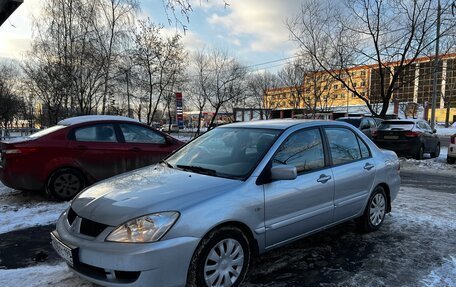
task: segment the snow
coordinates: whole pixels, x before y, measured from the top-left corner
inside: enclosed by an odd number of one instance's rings
[[[456,126],[454,127],[445,128],[443,127],[438,127],[437,125],[436,129],[437,131],[437,135],[442,136],[450,136],[454,134],[456,134]]]
[[[456,177],[456,164],[448,164],[447,161],[448,147],[442,147],[440,154],[438,158],[426,158],[423,160],[401,158],[401,168],[409,171],[420,172],[432,173],[443,174]]]
[[[0,286],[7,287],[16,287],[20,286],[35,287],[48,286],[63,287],[94,286],[94,285],[78,277],[72,273],[64,263],[56,265],[42,265],[26,268],[6,270],[0,270]]]
[[[427,287],[455,286],[456,286],[456,257],[451,256],[447,259],[445,259],[444,264],[434,270],[427,276],[422,280],[423,285]]]
[[[34,226],[51,224],[56,222],[60,214],[69,206],[68,202],[59,203],[47,201],[44,195],[38,193],[17,191],[8,188],[0,184],[0,212],[2,215],[0,218],[0,233],[4,233],[15,230],[28,228]]]

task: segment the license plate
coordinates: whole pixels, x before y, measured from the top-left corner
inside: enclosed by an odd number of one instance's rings
[[[400,137],[396,136],[392,136],[386,135],[385,134],[384,139],[397,139]]]
[[[74,266],[75,256],[74,257],[75,251],[75,249],[73,249],[62,242],[52,233],[51,234],[51,243],[54,249],[70,266]]]

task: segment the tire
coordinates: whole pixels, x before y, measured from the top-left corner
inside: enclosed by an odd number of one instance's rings
[[[372,194],[369,198],[368,203],[365,210],[363,215],[359,218],[357,220],[358,227],[364,232],[370,232],[379,229],[384,220],[386,214],[387,208],[387,199],[386,194],[382,186],[377,186]]]
[[[424,156],[424,146],[421,145],[416,155],[415,154],[415,159],[419,160],[423,160]]]
[[[75,169],[67,168],[56,170],[50,177],[47,182],[45,189],[48,196],[54,199],[61,201],[66,201],[70,200],[82,190],[85,186],[86,182],[82,173]]]
[[[447,163],[450,164],[454,164],[456,162],[456,158],[454,158],[447,156]]]
[[[434,158],[439,157],[440,153],[440,143],[438,143],[435,148],[434,152],[430,153],[431,158]]]
[[[209,287],[226,286],[239,286],[244,279],[250,264],[250,245],[248,240],[241,230],[235,227],[223,227],[213,231],[204,238],[198,246],[192,258],[188,273],[187,282],[187,286],[196,287],[200,287],[205,286]]]

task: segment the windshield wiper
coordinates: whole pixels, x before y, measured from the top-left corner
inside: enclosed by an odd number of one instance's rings
[[[169,163],[165,160],[164,159],[162,160],[158,163],[163,163],[164,164],[168,167],[170,168],[174,168],[174,166]]]
[[[198,173],[210,175],[217,175],[217,173],[215,170],[206,168],[199,166],[180,165],[177,165],[177,167],[187,171],[192,171]]]

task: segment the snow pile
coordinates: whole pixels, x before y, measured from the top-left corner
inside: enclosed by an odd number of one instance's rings
[[[437,133],[438,135],[443,136],[449,136],[455,134],[456,134],[456,122],[455,122],[452,127],[447,128],[441,127],[436,126]]]
[[[448,152],[447,147],[442,147],[439,158],[425,158],[424,160],[420,160],[401,158],[401,169],[409,171],[431,173],[446,174],[456,176],[456,165],[447,164],[446,160]]]
[[[17,191],[7,188],[0,183],[0,212],[2,215],[0,218],[0,233],[6,233],[10,231],[27,228],[40,225],[45,225],[55,223],[62,212],[69,206],[69,202],[60,203],[48,201],[45,196],[36,192],[27,192]]]
[[[15,287],[19,286],[36,287],[46,286],[65,287],[75,287],[84,286],[89,287],[94,285],[84,280],[79,278],[70,271],[66,265],[63,263],[58,265],[43,265],[20,269],[0,270],[0,286],[5,287]]]

